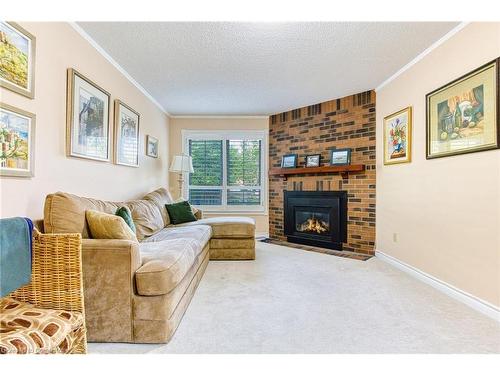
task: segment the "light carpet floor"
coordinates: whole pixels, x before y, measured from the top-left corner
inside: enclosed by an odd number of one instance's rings
[[[170,343],[162,345],[150,344],[123,344],[89,343],[89,353],[500,353],[500,324],[376,258],[365,262],[258,242],[256,261],[237,262],[211,261],[178,329]]]

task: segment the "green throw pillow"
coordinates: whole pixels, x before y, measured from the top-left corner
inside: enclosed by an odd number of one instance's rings
[[[165,206],[167,210],[171,220],[172,224],[176,225],[188,222],[196,221],[197,220],[193,213],[192,209],[188,201],[183,201],[178,203],[166,204]]]
[[[123,206],[116,210],[115,215],[122,217],[127,225],[128,225],[133,232],[136,233],[136,228],[132,218],[131,210],[127,207]]]

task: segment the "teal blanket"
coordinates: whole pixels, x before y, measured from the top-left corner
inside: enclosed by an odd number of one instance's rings
[[[14,218],[0,219],[0,297],[2,297],[31,281],[32,240],[33,223],[30,219],[18,217]]]

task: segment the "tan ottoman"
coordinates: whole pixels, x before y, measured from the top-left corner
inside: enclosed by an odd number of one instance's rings
[[[255,223],[254,219],[247,217],[213,217],[211,218],[206,218],[187,224],[190,225],[200,225],[198,224],[210,225],[212,229],[212,235],[209,244],[209,248],[210,260],[251,260],[255,259]]]

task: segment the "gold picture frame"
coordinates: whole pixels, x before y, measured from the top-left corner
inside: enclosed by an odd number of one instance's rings
[[[0,176],[13,177],[33,177],[35,164],[34,160],[35,156],[35,139],[36,115],[13,106],[0,102],[0,144],[1,148],[0,167]]]
[[[383,150],[384,154],[384,165],[407,163],[411,162],[412,146],[412,107],[408,105],[408,107],[384,117],[383,128],[383,138],[384,146]]]
[[[0,62],[0,86],[24,96],[33,99],[35,95],[35,67],[36,45],[36,37],[30,33],[15,22],[10,22],[0,21],[0,43],[4,44],[4,48],[9,50],[10,63],[4,66]],[[9,66],[14,65],[23,65],[26,60],[26,67],[17,72],[9,71]],[[5,61],[1,55],[0,61]],[[15,60],[14,56],[19,56]]]
[[[500,148],[500,75],[499,71],[500,65],[500,58],[497,58],[433,91],[426,95],[426,158],[430,159],[496,149]]]
[[[67,156],[106,162],[110,162],[111,156],[111,129],[109,111],[111,94],[74,69],[70,68],[67,71],[67,129],[66,146]],[[78,107],[78,111],[74,110]]]
[[[119,99],[115,99],[114,104],[114,163],[120,165],[135,167],[139,167],[139,142],[140,120],[140,114],[127,105]],[[125,125],[128,129],[123,129]],[[128,136],[124,137],[127,132]],[[124,140],[126,137],[127,141]]]

